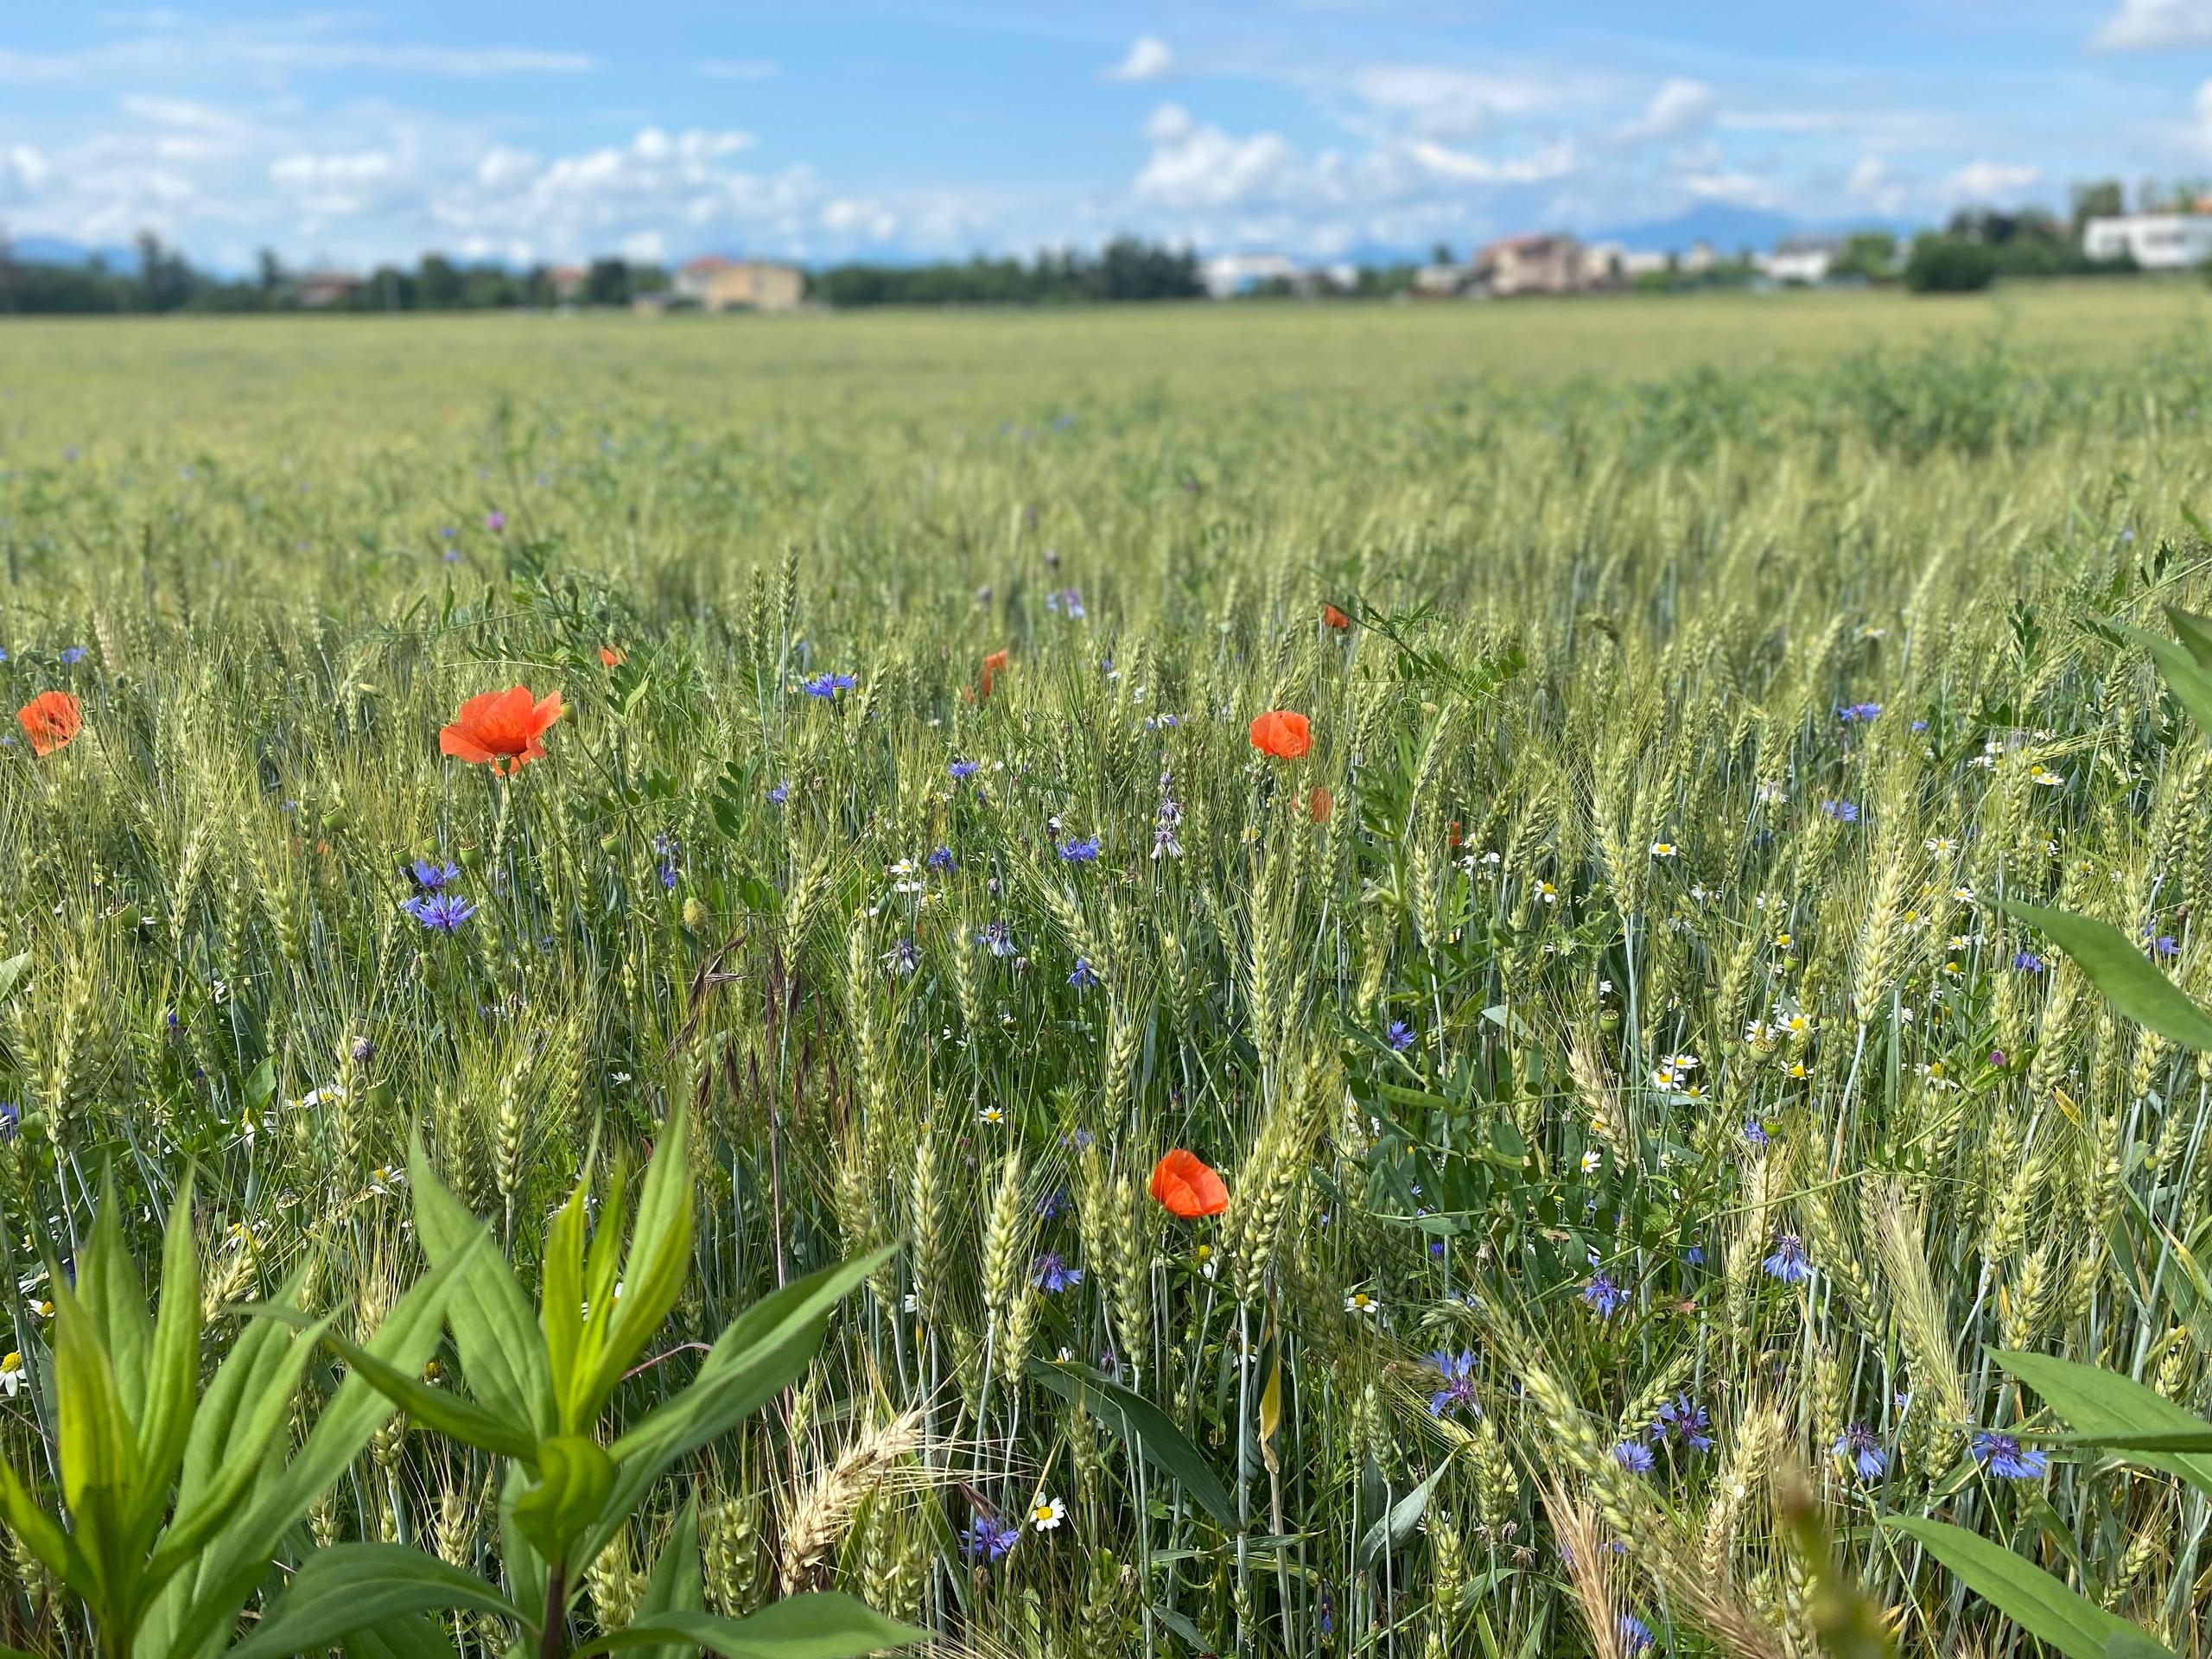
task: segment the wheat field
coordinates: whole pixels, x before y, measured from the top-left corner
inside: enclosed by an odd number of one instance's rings
[[[142,1264],[188,1166],[211,1366],[276,1299],[372,1333],[424,1267],[410,1185],[429,1169],[478,1216],[533,1300],[553,1216],[579,1178],[639,1161],[680,1127],[698,1199],[683,1291],[595,1431],[609,1440],[653,1412],[743,1309],[789,1280],[887,1245],[799,1380],[661,1478],[581,1574],[575,1639],[630,1624],[664,1537],[695,1497],[706,1605],[730,1616],[828,1586],[978,1655],[1797,1656],[1845,1651],[1828,1617],[1840,1577],[1882,1609],[1899,1652],[1990,1656],[2043,1651],[1885,1521],[1936,1516],[2004,1544],[2179,1654],[2212,1649],[2207,1503],[2171,1478],[2035,1439],[2052,1420],[1988,1355],[2030,1349],[2125,1371],[2201,1417],[2212,1402],[2212,1063],[2126,1021],[1999,899],[2059,903],[2118,924],[2187,988],[2209,988],[2190,912],[2212,887],[2211,759],[2143,655],[2105,626],[2212,606],[2212,293],[2150,283],[1923,302],[1877,294],[1432,308],[1236,308],[738,321],[541,318],[111,322],[0,327],[0,675],[11,709],[67,693],[73,734],[14,722],[0,753],[6,1461],[54,1479],[55,1297],[109,1182]],[[414,1414],[393,1418],[315,1500],[247,1611],[318,1547],[380,1540],[511,1584],[493,1459]],[[440,747],[465,701],[516,685],[562,701],[530,764],[494,769]],[[17,1536],[0,1637],[36,1653],[110,1651]],[[1226,1210],[1186,1219],[1152,1196],[1154,1164],[1179,1147],[1220,1173]],[[439,1630],[462,1653],[510,1651],[513,1623],[479,1611]],[[295,1438],[339,1382],[334,1357],[302,1376]],[[449,1342],[424,1372],[454,1397],[484,1395]]]

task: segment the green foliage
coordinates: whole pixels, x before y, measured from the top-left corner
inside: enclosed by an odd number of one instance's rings
[[[1999,256],[1984,243],[1957,236],[1924,233],[1914,238],[1902,273],[1905,286],[1915,294],[1955,294],[1975,292],[1988,288],[1999,273]]]

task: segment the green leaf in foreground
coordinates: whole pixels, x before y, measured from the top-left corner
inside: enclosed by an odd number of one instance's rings
[[[2109,924],[2061,911],[2007,900],[2000,906],[2009,914],[2040,930],[2070,957],[2118,1011],[2179,1045],[2198,1050],[2212,1049],[2212,1019],[2149,961],[2140,946]]]
[[[1956,1526],[1929,1518],[1887,1517],[1883,1524],[1916,1540],[1968,1587],[2032,1635],[2072,1659],[2113,1659],[2121,1655],[2176,1659],[2171,1650],[2152,1640],[2139,1628],[2101,1609],[2012,1551]]]
[[[2002,1369],[2035,1389],[2075,1432],[2075,1442],[2120,1452],[2132,1462],[2174,1474],[2212,1498],[2212,1427],[2140,1383],[2115,1372],[2049,1356],[1995,1350],[1991,1356]]]
[[[601,1652],[664,1644],[687,1644],[731,1659],[856,1659],[871,1653],[911,1646],[931,1640],[931,1633],[887,1618],[852,1597],[832,1592],[788,1596],[738,1620],[702,1612],[673,1611],[639,1617],[623,1630],[577,1649],[576,1659]]]
[[[1130,1390],[1087,1370],[1032,1359],[1027,1373],[1042,1385],[1073,1402],[1100,1412],[1150,1460],[1175,1479],[1192,1501],[1230,1532],[1237,1529],[1236,1511],[1229,1490],[1187,1437],[1159,1407]]]

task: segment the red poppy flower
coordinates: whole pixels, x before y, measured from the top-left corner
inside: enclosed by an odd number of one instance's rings
[[[984,657],[982,668],[981,695],[986,698],[991,694],[996,676],[1007,671],[1010,662],[1010,649],[1002,648]]]
[[[1310,726],[1306,715],[1293,711],[1281,710],[1264,713],[1251,722],[1249,734],[1251,744],[1266,754],[1282,760],[1298,760],[1308,753],[1312,745]]]
[[[1219,1174],[1187,1149],[1175,1148],[1165,1154],[1156,1165],[1150,1181],[1150,1194],[1173,1214],[1184,1219],[1217,1215],[1226,1210],[1230,1196]]]
[[[1311,822],[1317,825],[1326,824],[1332,814],[1333,803],[1332,791],[1326,785],[1314,787],[1309,796],[1307,804]]]
[[[439,741],[442,753],[473,764],[489,764],[495,772],[510,774],[527,761],[543,757],[542,734],[562,716],[561,696],[557,690],[535,704],[526,686],[517,685],[505,691],[486,693],[464,702],[454,721],[442,729]]]
[[[1332,604],[1325,604],[1322,613],[1322,619],[1325,626],[1334,631],[1342,632],[1347,631],[1351,626],[1351,618],[1343,611]]]
[[[78,697],[64,691],[50,690],[39,695],[18,710],[16,715],[35,753],[41,758],[72,741],[82,727],[81,706]]]
[[[626,653],[609,645],[602,645],[599,651],[600,659],[604,666],[609,669],[618,666],[626,661]]]

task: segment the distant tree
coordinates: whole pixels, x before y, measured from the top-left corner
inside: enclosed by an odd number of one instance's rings
[[[2075,183],[2071,191],[2070,231],[2075,240],[2079,240],[2088,220],[2093,218],[2118,217],[2125,213],[2125,191],[2117,178]]]
[[[1896,275],[1897,238],[1890,231],[1867,230],[1850,234],[1830,264],[1831,275],[1840,277],[1859,277],[1870,281],[1882,281]]]
[[[585,297],[588,303],[597,305],[627,305],[632,296],[629,269],[626,261],[620,258],[598,258],[590,262],[585,286]]]
[[[1454,263],[1452,249],[1447,242],[1439,241],[1432,246],[1430,263],[1435,265],[1448,266]]]
[[[277,254],[272,250],[264,247],[258,251],[257,284],[263,294],[272,297],[283,290],[289,281],[289,276]]]
[[[464,289],[461,272],[448,259],[436,253],[425,254],[419,264],[416,279],[418,305],[424,309],[456,309],[464,301]]]
[[[1997,276],[1999,264],[1997,253],[1986,242],[1960,236],[1928,233],[1915,238],[1903,274],[1906,287],[1915,293],[1955,293],[1978,291],[1988,288]]]

